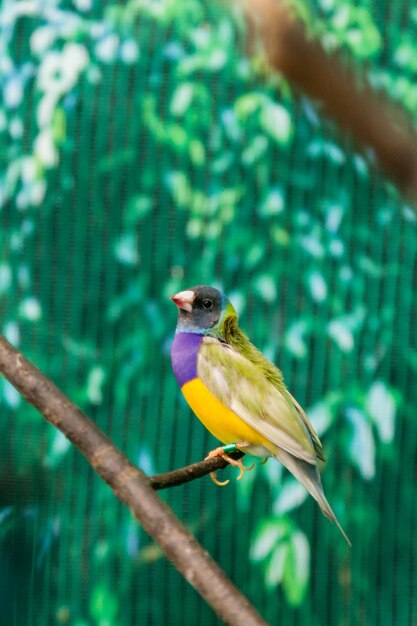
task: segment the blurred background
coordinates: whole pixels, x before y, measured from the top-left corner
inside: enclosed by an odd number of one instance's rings
[[[267,74],[257,52],[247,56],[247,32],[240,12],[227,4],[198,0],[132,0],[102,3],[97,0],[3,0],[0,11],[0,328],[6,337],[58,384],[146,473],[162,472],[202,459],[216,444],[184,403],[171,371],[169,351],[176,323],[176,309],[168,296],[191,285],[205,283],[221,287],[230,296],[252,341],[282,368],[290,390],[304,406],[323,441],[327,458],[323,479],[328,499],[351,539],[352,550],[292,477],[272,461],[220,490],[207,478],[162,493],[167,502],[271,624],[322,626],[408,626],[417,625],[417,389],[416,214],[381,175],[370,170],[373,155],[355,151],[348,138],[320,115],[320,108],[294,92],[283,78]],[[213,626],[219,622],[67,441],[24,402],[7,382],[0,380],[0,624],[6,626],[43,625],[100,626]],[[339,50],[351,64],[365,65],[370,81],[412,114],[417,110],[417,9],[407,0],[295,0],[295,10],[329,51]],[[229,468],[221,476],[235,478],[236,470]]]

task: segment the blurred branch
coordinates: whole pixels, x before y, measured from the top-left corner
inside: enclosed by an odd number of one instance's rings
[[[372,89],[366,82],[364,75],[346,68],[341,62],[336,54],[329,55],[318,42],[310,39],[302,23],[294,19],[282,0],[238,0],[244,7],[250,18],[250,23],[255,22],[264,44],[269,63],[273,68],[278,70],[292,83],[309,97],[324,104],[324,113],[330,116],[345,130],[350,131],[357,142],[363,146],[373,148],[378,163],[385,174],[392,178],[401,191],[417,201],[417,137],[410,120],[381,94]]]
[[[0,371],[9,381],[50,423],[61,431],[83,454],[97,473],[108,483],[119,500],[126,504],[148,534],[155,539],[168,557],[187,580],[200,594],[226,624],[237,626],[267,626],[265,622],[243,594],[237,589],[220,568],[202,548],[191,533],[184,527],[171,510],[152,489],[146,476],[128,460],[81,410],[75,405],[46,377],[19,352],[8,343],[4,337],[0,336]]]
[[[154,490],[159,490],[180,485],[202,477],[212,472],[228,467],[230,464],[221,457],[215,457],[210,459],[206,459],[189,465],[179,469],[149,477],[149,482]],[[240,459],[245,455],[241,452],[237,451],[228,455],[235,459]]]

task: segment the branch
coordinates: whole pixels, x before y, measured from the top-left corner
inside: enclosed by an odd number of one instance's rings
[[[9,381],[50,423],[61,431],[80,451],[87,459],[93,468],[110,486],[120,501],[127,505],[136,519],[140,522],[147,533],[154,538],[178,570],[214,610],[222,621],[232,626],[268,626],[243,594],[237,589],[220,568],[202,548],[169,508],[152,489],[146,476],[128,460],[81,410],[68,399],[54,384],[7,342],[4,337],[0,336],[0,371]]]
[[[180,485],[202,477],[212,472],[228,467],[230,464],[221,457],[215,457],[210,459],[206,459],[172,471],[155,475],[148,478],[151,487],[155,490],[160,490]],[[228,455],[237,460],[243,457],[244,453],[240,451],[236,451]]]
[[[270,65],[284,74],[287,79],[312,99],[320,101],[324,106],[324,112],[333,118],[344,129],[350,131],[355,139],[360,145],[373,148],[378,162],[383,171],[396,182],[401,191],[417,201],[417,139],[411,121],[382,95],[369,86],[363,74],[346,69],[335,54],[329,55],[317,41],[311,41],[303,25],[292,17],[282,0],[237,0],[245,7],[250,19],[259,25],[260,33]]]

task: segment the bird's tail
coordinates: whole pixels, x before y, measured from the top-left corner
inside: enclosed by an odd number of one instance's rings
[[[316,466],[306,462],[281,449],[275,454],[276,458],[302,483],[319,505],[322,512],[328,519],[335,523],[343,535],[349,546],[351,547],[351,543],[328,502],[325,496],[319,471]]]

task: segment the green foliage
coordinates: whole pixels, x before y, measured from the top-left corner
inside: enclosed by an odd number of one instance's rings
[[[308,587],[309,573],[310,549],[308,541],[304,533],[296,529],[289,519],[282,517],[274,517],[263,520],[254,533],[254,539],[251,550],[251,559],[255,562],[261,562],[264,568],[265,583],[267,588],[274,589],[278,584],[282,585],[288,603],[293,606],[298,606],[303,601]]]
[[[28,355],[147,472],[163,471],[202,458],[214,444],[188,411],[173,380],[168,355],[176,314],[167,297],[192,283],[216,283],[230,296],[251,339],[282,368],[288,386],[307,411],[324,443],[327,463],[323,478],[328,498],[352,539],[353,551],[348,560],[337,531],[328,524],[292,477],[271,461],[219,493],[203,480],[165,495],[177,512],[273,623],[320,625],[362,622],[393,626],[412,622],[410,598],[417,592],[411,551],[417,494],[412,465],[416,453],[415,386],[417,363],[415,289],[413,285],[417,246],[415,213],[381,177],[369,173],[373,155],[355,153],[309,101],[294,97],[284,80],[262,72],[262,60],[245,58],[245,31],[241,14],[227,5],[189,0],[131,0],[125,3],[99,3],[92,0],[29,2],[10,0],[0,7],[0,221],[0,303],[2,332]],[[59,434],[48,428],[7,382],[1,380],[0,564],[0,623],[136,624],[194,624],[197,601],[146,538]],[[400,3],[323,0],[318,3],[290,3],[326,47],[367,65],[371,81],[416,115],[416,10]],[[198,604],[200,623],[213,624],[212,615]],[[18,604],[9,590],[8,579],[21,594]]]
[[[119,610],[117,597],[108,586],[101,585],[97,585],[93,588],[90,604],[90,614],[97,626],[116,626],[117,622],[116,620]]]

